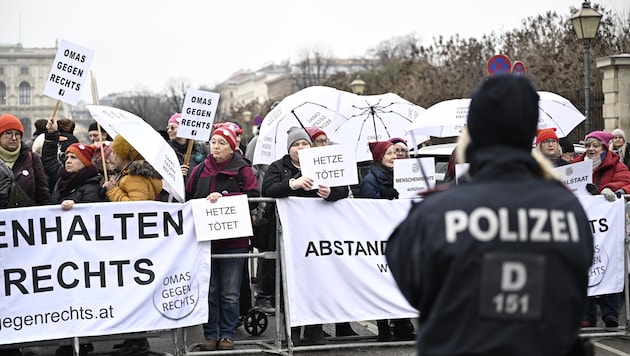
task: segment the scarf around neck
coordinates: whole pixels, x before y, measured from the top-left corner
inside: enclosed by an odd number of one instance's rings
[[[0,158],[10,167],[8,168],[13,168],[14,163],[16,162],[20,154],[21,150],[21,141],[16,150],[12,151],[9,151],[4,148],[0,146]]]
[[[60,178],[57,186],[57,190],[64,195],[71,190],[76,188],[82,184],[87,180],[93,177],[97,176],[98,172],[94,165],[89,166],[84,168],[77,172],[70,172],[66,171],[65,167],[61,170],[60,174]]]

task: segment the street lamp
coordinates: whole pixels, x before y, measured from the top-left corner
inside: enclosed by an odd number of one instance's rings
[[[246,131],[245,139],[248,139],[251,131],[250,126],[250,125],[252,114],[250,111],[244,111],[242,114],[242,118],[245,124],[245,133]]]
[[[584,68],[585,74],[584,79],[585,87],[585,130],[587,134],[590,132],[590,120],[589,116],[590,104],[590,87],[589,72],[590,62],[589,58],[590,52],[590,42],[596,35],[602,16],[603,15],[591,8],[589,1],[585,0],[582,4],[582,8],[571,16],[571,20],[577,36],[579,39],[583,40],[584,56]]]
[[[350,83],[350,86],[352,90],[352,92],[358,95],[363,95],[366,85],[365,81],[361,80],[358,76]]]

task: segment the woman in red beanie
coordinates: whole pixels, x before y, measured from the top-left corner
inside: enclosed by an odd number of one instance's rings
[[[387,199],[391,200],[399,198],[399,193],[393,186],[393,174],[394,160],[397,159],[396,147],[392,140],[384,141],[370,142],[369,147],[373,157],[370,167],[368,172],[360,184],[359,193],[359,197],[363,198],[382,199]],[[389,324],[389,320],[385,319],[377,321],[378,332],[377,341],[391,341],[393,337],[398,340],[414,340],[416,335],[413,332],[413,326],[409,319],[393,319],[393,336]]]
[[[73,143],[65,150],[65,160],[63,164],[58,161],[57,154],[57,142],[48,140],[44,142],[42,150],[42,159],[44,164],[45,170],[49,177],[50,181],[54,182],[52,187],[51,204],[61,204],[62,210],[69,210],[76,203],[103,202],[107,200],[101,187],[100,178],[96,166],[92,164],[92,159],[94,155],[94,147],[80,143]],[[56,122],[50,120],[46,127],[49,133],[57,131],[57,127]]]
[[[210,139],[210,153],[203,162],[192,169],[186,184],[186,199],[204,198],[215,204],[223,196],[246,194],[249,197],[259,197],[258,183],[250,165],[240,153],[234,153],[238,150],[236,133],[227,127],[218,127],[212,133]],[[200,351],[229,350],[234,349],[234,341],[240,314],[240,290],[245,258],[211,259],[211,272],[208,298],[209,310],[209,320],[203,324],[204,341],[200,345]],[[212,254],[238,254],[247,253],[249,249],[249,240],[246,236],[234,238],[211,241],[211,248]],[[250,204],[250,209],[254,209],[256,204]]]
[[[22,139],[24,135],[23,125],[17,117],[9,114],[2,114],[0,117],[0,158],[12,169],[15,180],[30,199],[32,203],[29,205],[45,205],[50,203],[50,195],[47,178],[40,156],[32,152],[28,146],[22,143]]]

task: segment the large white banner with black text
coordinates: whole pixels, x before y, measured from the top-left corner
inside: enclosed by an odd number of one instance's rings
[[[62,211],[59,205],[53,206],[0,210],[0,267],[2,274],[0,313],[0,344],[57,339],[78,336],[92,336],[175,328],[201,324],[208,319],[207,297],[210,272],[210,242],[198,242],[195,237],[190,205],[149,201],[140,202],[77,204],[69,211]]]
[[[399,200],[347,199],[331,202],[310,198],[289,198],[276,200],[283,229],[284,253],[286,260],[286,272],[291,326],[336,322],[398,318],[417,316],[417,312],[407,302],[399,291],[388,268],[384,253],[387,239],[396,226],[407,216],[411,201],[403,199]],[[613,203],[607,201],[601,196],[579,196],[589,219],[589,224],[594,235],[594,262],[589,272],[589,285],[588,294],[592,296],[623,291],[624,284],[624,201],[620,199]]]
[[[384,253],[387,240],[393,229],[407,216],[412,200],[344,199],[334,203],[314,198],[289,198],[276,200],[282,225],[291,326],[338,322],[413,317],[417,316],[417,311],[409,305],[399,290],[389,270]]]

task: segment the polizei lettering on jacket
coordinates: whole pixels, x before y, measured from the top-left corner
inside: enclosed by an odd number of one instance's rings
[[[507,242],[578,242],[580,237],[576,217],[572,211],[535,208],[521,208],[511,211],[507,208],[500,208],[496,210],[486,207],[480,207],[468,212],[461,210],[453,210],[445,212],[444,221],[445,221],[446,241],[454,244],[462,234],[471,236],[478,241],[487,242],[496,239]]]

